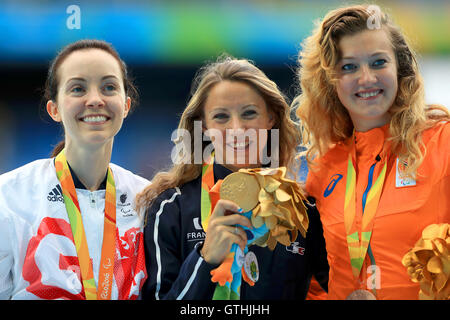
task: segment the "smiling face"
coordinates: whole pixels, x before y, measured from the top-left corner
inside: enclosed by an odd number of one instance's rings
[[[341,58],[337,65],[338,79],[336,89],[339,99],[348,112],[357,131],[365,131],[385,125],[390,119],[388,111],[394,102],[397,92],[398,85],[397,80],[397,65],[395,55],[388,35],[384,29],[368,30],[345,36],[339,41],[339,47]]]
[[[215,129],[220,135],[220,139],[212,137],[216,155],[216,159],[223,159],[224,165],[234,171],[240,168],[247,168],[260,166],[261,153],[267,142],[267,137],[261,136],[259,129],[267,130],[272,128],[275,122],[273,115],[269,113],[267,105],[261,95],[253,88],[249,85],[242,82],[225,80],[215,85],[210,91],[204,105],[204,112],[205,130]]]
[[[56,101],[48,101],[47,110],[50,116],[57,122],[62,122],[65,130],[66,147],[73,144],[79,147],[97,147],[106,143],[111,142],[122,126],[123,120],[127,115],[130,108],[131,99],[125,95],[121,70],[118,62],[111,54],[99,49],[86,49],[73,52],[65,59],[57,70],[58,88]]]

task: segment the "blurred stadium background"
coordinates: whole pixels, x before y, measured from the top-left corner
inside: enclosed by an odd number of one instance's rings
[[[169,167],[172,144],[170,138],[188,98],[192,79],[196,71],[204,62],[213,60],[222,52],[251,59],[275,81],[290,100],[296,95],[295,78],[296,57],[301,42],[312,30],[314,21],[333,8],[356,2],[287,0],[269,1],[107,1],[0,1],[0,77],[1,81],[0,108],[0,174],[39,158],[48,157],[53,147],[61,139],[62,129],[44,113],[41,95],[49,62],[64,45],[82,38],[99,38],[112,43],[130,67],[140,92],[140,105],[125,121],[123,128],[116,138],[112,161],[150,179],[154,171]],[[402,1],[372,1],[387,10],[407,34],[420,55],[421,70],[425,79],[427,103],[435,102],[450,106],[450,0]],[[65,23],[72,13],[65,12],[70,5],[79,5],[81,12],[81,29],[69,29]]]

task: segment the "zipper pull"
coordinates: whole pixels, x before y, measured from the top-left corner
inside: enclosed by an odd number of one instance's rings
[[[91,192],[89,193],[90,205],[92,208],[96,208],[96,203],[95,198],[93,192]]]

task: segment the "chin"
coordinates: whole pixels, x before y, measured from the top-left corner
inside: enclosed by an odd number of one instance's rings
[[[250,163],[247,157],[246,161],[242,161],[242,160],[243,159],[238,159],[241,160],[239,163],[237,158],[234,161],[229,163],[225,162],[225,165],[229,166],[227,167],[232,167],[237,169],[256,168],[260,167],[261,165],[257,163]],[[243,162],[245,163],[242,163]]]
[[[93,147],[99,147],[112,141],[113,137],[103,135],[99,134],[93,134],[95,135],[90,135],[87,137],[85,137],[84,142],[86,145],[90,145]]]

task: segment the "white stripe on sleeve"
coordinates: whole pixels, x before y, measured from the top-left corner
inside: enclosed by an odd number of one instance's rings
[[[158,242],[158,234],[159,218],[163,210],[166,203],[171,203],[175,200],[176,196],[181,195],[181,192],[179,188],[175,187],[176,191],[169,200],[165,200],[161,202],[160,207],[156,215],[155,223],[154,228],[154,241],[156,249],[157,273],[157,278],[155,296],[156,300],[159,300],[159,294],[161,283],[161,259],[160,248]]]
[[[176,299],[177,300],[181,300],[189,289],[197,274],[197,272],[203,260],[204,259],[200,257],[197,262],[195,266],[194,270],[185,287],[180,294]]]

